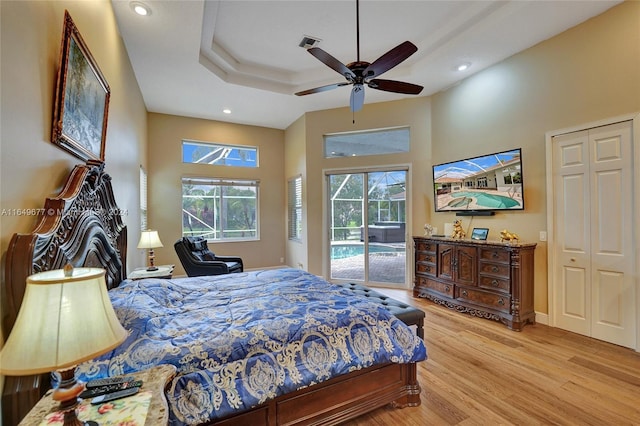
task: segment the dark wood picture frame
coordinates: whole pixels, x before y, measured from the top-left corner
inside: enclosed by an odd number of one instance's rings
[[[108,84],[75,25],[69,13],[65,9],[64,25],[61,49],[53,115],[52,142],[84,161],[91,160],[97,160],[104,161],[105,153],[105,144],[110,93],[110,89]]]

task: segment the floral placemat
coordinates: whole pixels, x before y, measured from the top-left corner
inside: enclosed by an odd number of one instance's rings
[[[132,396],[96,405],[90,404],[90,400],[83,401],[77,408],[77,418],[82,421],[87,421],[91,420],[96,422],[101,426],[118,426],[122,425],[133,426],[144,426],[147,414],[153,393],[150,391],[143,391]],[[40,426],[59,425],[63,424],[64,416],[62,411],[56,411],[46,416],[44,420],[40,423]]]

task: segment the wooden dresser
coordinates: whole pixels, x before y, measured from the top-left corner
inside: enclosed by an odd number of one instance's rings
[[[432,237],[414,237],[415,251],[415,266],[414,297],[423,297],[450,308],[476,316],[501,321],[511,329],[520,331],[526,323],[535,323],[534,298],[534,257],[535,243],[506,243],[495,241],[482,241]]]

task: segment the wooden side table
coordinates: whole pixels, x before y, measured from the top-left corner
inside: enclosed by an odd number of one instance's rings
[[[139,391],[152,391],[152,397],[145,422],[145,426],[167,426],[169,414],[168,405],[164,391],[166,386],[173,378],[176,374],[176,370],[175,366],[165,364],[150,368],[141,372],[126,374],[125,376],[132,376],[136,380],[142,380],[143,384]],[[45,395],[27,415],[20,423],[19,426],[28,426],[39,425],[46,415],[56,411],[60,403],[51,399],[52,389],[45,394]],[[85,400],[81,404],[90,404],[90,400]]]
[[[128,279],[137,280],[147,278],[158,278],[171,279],[173,271],[175,265],[159,265],[157,270],[153,271],[147,271],[146,267],[137,268],[128,275]]]

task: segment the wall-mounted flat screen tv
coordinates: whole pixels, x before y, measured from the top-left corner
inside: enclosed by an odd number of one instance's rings
[[[521,148],[513,150],[491,154],[433,166],[434,198],[435,212],[487,212],[505,210],[524,210]]]

